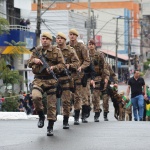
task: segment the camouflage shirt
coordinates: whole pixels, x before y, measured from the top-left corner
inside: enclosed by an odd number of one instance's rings
[[[102,78],[106,78],[108,75],[106,71],[104,69],[104,59],[101,55],[100,51],[98,51],[94,50],[93,53],[90,49],[89,54],[91,63],[94,65],[95,73],[96,71],[96,76],[101,76]]]
[[[74,45],[69,45],[74,48],[78,57],[80,61],[80,66],[83,70],[84,69],[90,65],[90,60],[88,51],[85,45],[79,42],[77,42],[77,44],[73,46]]]
[[[105,71],[109,78],[112,77],[114,82],[117,83],[118,83],[118,80],[116,75],[112,68],[107,61],[106,63],[105,61],[104,66],[104,73]]]
[[[53,68],[54,73],[58,74],[60,72],[65,68],[65,63],[62,53],[58,48],[51,46],[46,50],[43,49],[42,46],[38,46],[36,50],[44,57],[46,61],[49,65],[50,66],[54,66],[54,70]],[[33,52],[30,58],[27,63],[28,67],[31,68],[32,68],[33,73],[37,75],[49,75],[49,73],[45,70],[47,69],[43,69],[41,73],[39,73],[43,66],[42,64],[35,64],[34,62],[34,58],[38,58],[35,52],[35,50],[33,50]]]
[[[72,70],[75,71],[79,68],[80,65],[80,61],[73,47],[70,47],[68,44],[65,48],[61,49],[61,51],[62,53],[66,64],[69,64],[69,70],[72,71]]]

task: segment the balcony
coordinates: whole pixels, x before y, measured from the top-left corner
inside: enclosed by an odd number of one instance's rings
[[[21,42],[25,42],[26,44],[26,48],[29,49],[33,47],[34,45],[35,47],[36,41],[36,36],[35,31],[33,31],[30,27],[18,25],[10,25],[8,31],[9,29],[9,34],[6,34],[0,35],[0,54],[6,54],[5,49],[9,49],[7,48],[11,45],[9,45],[4,42],[9,42],[10,44],[12,40],[16,42],[16,43],[20,41]]]

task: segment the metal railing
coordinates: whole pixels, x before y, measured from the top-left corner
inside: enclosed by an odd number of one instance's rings
[[[9,28],[9,30],[19,30],[24,31],[35,32],[35,30],[31,29],[32,28],[28,26],[16,25],[10,25]]]

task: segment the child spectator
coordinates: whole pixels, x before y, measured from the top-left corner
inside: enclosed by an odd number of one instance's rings
[[[132,105],[130,100],[128,99],[127,98],[124,94],[124,91],[121,91],[122,96],[122,100],[124,104],[124,108],[125,120],[128,121],[132,121]]]

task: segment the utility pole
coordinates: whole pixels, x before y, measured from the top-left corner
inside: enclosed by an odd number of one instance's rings
[[[117,55],[118,51],[118,18],[116,18],[116,53],[115,66],[115,72],[117,76],[118,74],[118,53]]]
[[[37,7],[37,20],[36,33],[36,44],[39,45],[40,45],[40,41],[41,27],[41,0],[38,0]]]
[[[130,34],[131,30],[129,29],[131,29],[130,22],[130,18],[127,18],[128,24],[128,67],[130,68],[128,68],[130,72],[131,64],[130,58],[131,52],[131,45],[130,41],[131,37],[130,39]]]
[[[92,22],[92,26],[93,34],[93,39],[95,39],[95,30],[96,22],[95,21],[94,10],[92,10],[90,11],[94,14],[92,14],[92,20],[91,18]]]
[[[88,0],[88,20],[87,33],[87,45],[89,40],[90,40],[91,36],[91,18],[90,14],[91,10],[91,0]]]
[[[140,43],[140,55],[141,53],[140,61],[141,67],[141,71],[143,71],[143,63],[144,59],[143,48],[143,17],[142,10],[143,12],[142,8],[143,10],[142,5],[142,0],[141,0],[140,5],[140,21],[141,19],[140,23],[141,27],[141,31],[140,38],[141,38]]]

